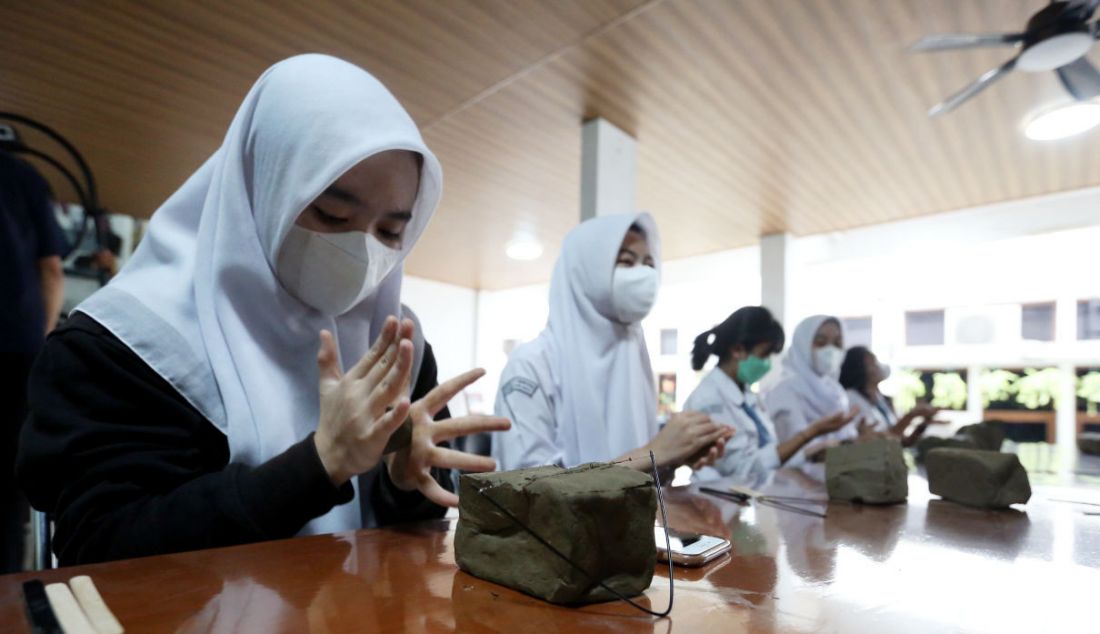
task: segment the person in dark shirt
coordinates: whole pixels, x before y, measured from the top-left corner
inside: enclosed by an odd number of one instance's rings
[[[46,335],[56,325],[62,300],[63,278],[60,254],[64,251],[64,240],[53,213],[47,183],[33,167],[4,151],[0,151],[0,307],[0,434],[0,555],[0,574],[18,571],[22,566],[24,538],[23,529],[26,504],[16,487],[14,477],[15,449],[20,427],[26,415],[26,384],[32,361],[42,345]]]
[[[17,472],[33,506],[49,512],[56,522],[55,550],[62,564],[83,563],[346,530],[438,516],[457,503],[449,470],[486,471],[495,467],[493,460],[452,450],[444,443],[468,434],[507,429],[508,421],[481,415],[442,420],[448,400],[483,374],[477,369],[437,386],[433,353],[400,305],[401,263],[424,229],[440,198],[441,169],[408,115],[386,88],[364,70],[330,56],[303,55],[280,62],[264,73],[243,102],[220,147],[192,177],[157,210],[138,249],[112,282],[79,305],[65,326],[49,338],[32,371],[29,394],[31,414],[21,436]]]

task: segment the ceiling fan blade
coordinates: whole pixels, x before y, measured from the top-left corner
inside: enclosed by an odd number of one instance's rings
[[[1017,58],[1011,58],[999,67],[989,70],[972,83],[929,110],[929,117],[937,117],[952,111],[964,102],[981,92],[997,80],[1010,72],[1016,66]]]
[[[909,47],[910,52],[928,52],[986,47],[1012,46],[1022,41],[1025,33],[985,33],[979,34],[950,33],[926,36]]]
[[[1069,0],[1066,7],[1063,11],[1063,15],[1071,14],[1076,20],[1085,21],[1092,17],[1092,16],[1100,5],[1100,0]]]
[[[1075,99],[1082,101],[1091,99],[1100,95],[1100,72],[1084,56],[1075,61],[1055,70],[1066,89]]]

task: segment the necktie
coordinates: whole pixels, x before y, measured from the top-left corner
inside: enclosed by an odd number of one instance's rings
[[[758,447],[763,447],[771,442],[771,438],[763,422],[753,407],[746,402],[742,402],[742,408],[745,412],[753,421],[756,427],[758,435]]]

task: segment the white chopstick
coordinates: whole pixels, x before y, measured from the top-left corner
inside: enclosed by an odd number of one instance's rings
[[[65,634],[99,634],[91,624],[70,590],[69,586],[64,583],[54,583],[46,585],[45,590],[51,606]]]
[[[75,597],[86,615],[99,634],[124,634],[124,629],[103,600],[91,578],[87,574],[70,578],[69,584]]]

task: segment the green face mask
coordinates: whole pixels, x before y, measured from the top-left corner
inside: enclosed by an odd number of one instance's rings
[[[760,380],[771,369],[771,362],[770,358],[761,358],[754,355],[751,355],[738,363],[737,376],[740,381],[746,386],[752,385]]]

